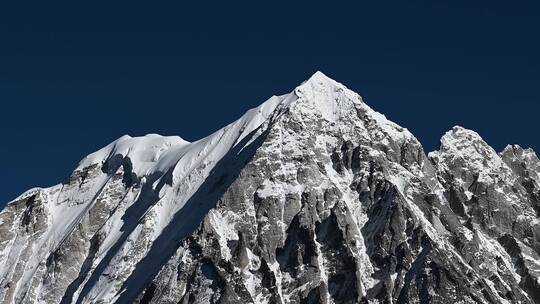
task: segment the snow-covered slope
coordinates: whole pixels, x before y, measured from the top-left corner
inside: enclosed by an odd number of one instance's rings
[[[426,156],[414,135],[368,107],[359,95],[319,72],[288,94],[273,97],[214,134],[191,144],[179,137],[165,137],[153,134],[135,138],[124,136],[82,160],[67,182],[50,188],[30,190],[8,204],[0,214],[0,299],[5,303],[275,303],[439,302],[447,299],[460,302],[531,303],[540,300],[540,220],[540,162],[533,151],[510,145],[499,155],[474,132],[456,126],[441,139],[441,149]]]

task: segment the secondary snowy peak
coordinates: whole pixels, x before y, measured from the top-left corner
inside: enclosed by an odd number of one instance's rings
[[[494,150],[490,147],[485,142],[477,132],[464,128],[460,126],[455,126],[450,130],[444,134],[444,135],[441,139],[441,151],[447,152],[475,152],[472,150],[476,150],[476,153],[480,153],[487,157],[492,157],[496,154]]]
[[[444,134],[441,140],[441,145],[439,150],[430,153],[429,156],[434,163],[438,165],[441,171],[449,171],[458,172],[461,179],[469,179],[468,182],[472,182],[472,180],[485,181],[502,178],[510,174],[510,170],[495,150],[484,141],[478,133],[459,126],[456,126]]]
[[[137,175],[142,175],[147,174],[154,166],[163,167],[159,166],[159,162],[163,161],[163,156],[167,151],[172,150],[178,151],[188,146],[188,142],[177,136],[172,136],[166,137],[155,134],[150,134],[140,137],[132,137],[128,135],[124,135],[110,144],[96,152],[89,155],[82,160],[76,170],[80,170],[89,166],[100,163],[104,163],[107,159],[116,155],[121,155],[130,159]]]
[[[507,145],[504,150],[500,153],[501,157],[508,163],[521,164],[521,166],[529,169],[531,174],[536,175],[540,174],[540,161],[538,157],[533,149],[529,148],[524,149],[518,145]]]
[[[459,126],[456,126],[444,134],[441,140],[440,150],[429,153],[429,156],[434,163],[447,168],[440,168],[447,171],[449,165],[453,170],[457,170],[465,175],[471,175],[480,181],[493,178],[500,179],[511,175],[511,170],[521,175],[524,174],[523,170],[527,171],[527,175],[536,178],[540,171],[540,162],[535,152],[530,148],[524,149],[518,145],[508,145],[501,153],[497,153],[489,144],[484,141],[480,135],[476,132]]]

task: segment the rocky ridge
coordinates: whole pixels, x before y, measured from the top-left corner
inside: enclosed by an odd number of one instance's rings
[[[0,214],[0,300],[5,303],[421,303],[452,301],[459,303],[540,303],[540,160],[532,150],[510,145],[498,154],[475,132],[457,126],[442,136],[440,149],[426,155],[419,141],[406,129],[398,126],[367,106],[360,96],[319,72],[288,94],[273,97],[228,126],[192,144],[178,137],[147,136],[134,138],[125,136],[83,159],[68,181],[53,187],[32,189],[6,205]]]

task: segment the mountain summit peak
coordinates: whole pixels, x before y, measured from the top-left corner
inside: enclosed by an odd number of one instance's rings
[[[329,77],[321,71],[317,70],[313,75],[309,77],[307,81],[322,81],[320,80],[326,81],[331,80],[329,81],[334,81],[333,79]]]
[[[315,88],[320,87],[334,87],[339,86],[344,87],[344,86],[333,79],[329,77],[322,72],[321,71],[317,71],[299,86],[300,87],[310,87]]]
[[[367,106],[356,93],[318,71],[290,93],[272,97],[227,126],[196,142],[152,134],[140,137],[124,136],[84,159],[66,182],[49,188],[35,188],[9,203],[0,214],[0,303],[200,303],[306,303],[439,302],[540,303],[540,218],[540,175],[540,162],[534,153],[514,147],[500,157],[474,132],[457,126],[441,138],[441,149],[427,156],[413,134]]]

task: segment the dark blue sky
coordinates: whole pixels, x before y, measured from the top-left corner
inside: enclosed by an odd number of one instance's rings
[[[56,2],[4,1],[0,6],[0,130],[2,136],[0,151],[0,202],[5,202],[32,186],[48,186],[65,180],[81,158],[124,134],[137,135],[152,133],[181,136],[194,141],[232,121],[273,94],[287,93],[318,69],[360,93],[371,106],[413,132],[429,150],[435,149],[442,134],[455,124],[476,130],[498,151],[511,142],[540,150],[538,114],[540,109],[540,7],[537,1],[374,1],[362,5],[333,1],[320,2],[232,1],[185,3],[181,1],[84,1]]]

